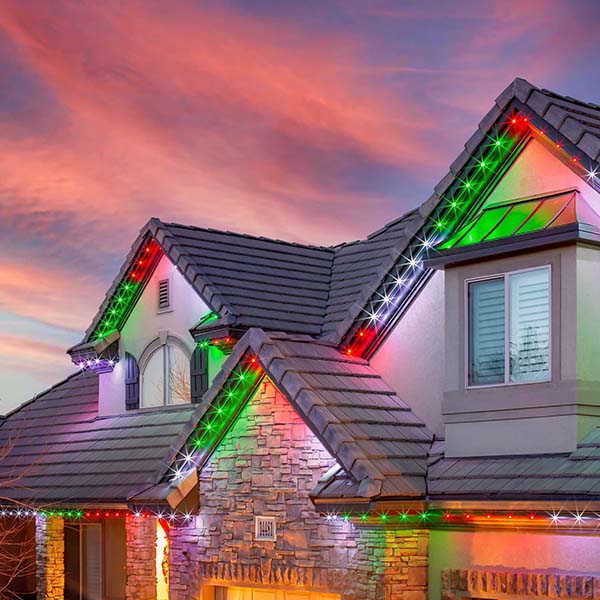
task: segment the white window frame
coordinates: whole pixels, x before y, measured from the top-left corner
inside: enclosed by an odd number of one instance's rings
[[[176,346],[183,352],[189,364],[191,353],[183,341],[176,337],[168,335],[164,343],[158,338],[152,341],[142,353],[139,364],[140,409],[154,410],[169,407],[185,406],[188,404],[178,403],[169,403],[170,391],[168,387],[170,382],[170,375],[168,362],[167,358],[168,354],[168,346]],[[162,360],[163,386],[163,403],[159,406],[144,406],[143,389],[143,378],[145,374],[147,366],[153,356],[160,351]]]
[[[553,303],[552,288],[553,275],[551,263],[515,270],[501,272],[489,275],[465,279],[464,284],[464,338],[465,342],[464,355],[464,373],[465,389],[477,389],[512,386],[531,385],[543,383],[548,383],[552,381],[553,332],[552,321],[552,307]],[[548,378],[541,380],[517,382],[510,381],[510,289],[509,281],[511,275],[535,270],[547,269],[549,274],[549,359]],[[501,278],[504,282],[504,322],[505,326],[504,347],[504,382],[485,384],[470,384],[470,299],[469,288],[470,284]]]

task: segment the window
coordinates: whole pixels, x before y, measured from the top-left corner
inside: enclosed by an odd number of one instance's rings
[[[95,523],[77,523],[66,520],[64,528],[64,600],[126,600],[126,573],[124,567],[127,557],[125,520],[111,518]]]
[[[102,533],[100,524],[67,524],[65,528],[65,600],[101,600],[103,591],[102,556]]]
[[[469,386],[475,386],[546,381],[550,379],[550,266],[493,276],[484,280],[468,282],[468,338],[469,369],[468,380]]]
[[[180,345],[169,341],[154,350],[145,362],[142,375],[142,392],[141,403],[143,407],[157,407],[167,405],[190,403],[190,382],[189,359],[186,353]]]

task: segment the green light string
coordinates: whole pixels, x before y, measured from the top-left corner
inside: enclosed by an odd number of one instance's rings
[[[598,512],[588,511],[551,510],[518,511],[448,510],[426,508],[419,510],[395,510],[360,512],[347,511],[326,513],[325,520],[329,522],[342,521],[357,524],[414,528],[484,526],[515,526],[513,527],[559,525],[570,528],[577,527],[586,527],[597,529],[600,519]]]
[[[94,342],[102,340],[110,333],[121,329],[163,254],[162,250],[153,238],[148,238],[141,245],[134,257],[126,273],[110,298],[89,339]]]
[[[170,481],[177,481],[186,476],[191,469],[197,468],[201,459],[209,454],[216,446],[218,442],[235,422],[242,408],[253,393],[264,376],[264,372],[253,355],[245,355],[241,360],[237,368],[232,372],[223,386],[206,411],[198,424],[178,454],[170,469]]]
[[[368,354],[381,334],[395,317],[397,312],[432,271],[423,265],[423,261],[453,233],[458,229],[468,216],[479,208],[497,181],[512,162],[521,141],[525,139],[530,131],[527,117],[513,112],[501,125],[494,128],[477,148],[448,191],[440,197],[440,202],[427,221],[415,235],[411,243],[365,305],[342,342],[343,351],[349,356],[364,356]]]

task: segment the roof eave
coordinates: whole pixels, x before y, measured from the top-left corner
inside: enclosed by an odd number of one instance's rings
[[[427,260],[426,266],[439,270],[468,263],[508,256],[521,253],[541,250],[572,243],[581,242],[600,246],[600,231],[588,228],[581,224],[570,224],[563,226],[532,233],[520,235],[509,238],[504,238],[456,248],[441,250]]]

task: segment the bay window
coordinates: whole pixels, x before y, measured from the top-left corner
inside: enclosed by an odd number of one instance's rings
[[[540,382],[550,380],[550,291],[551,271],[549,266],[496,275],[488,278],[468,282],[468,386],[477,386]]]

